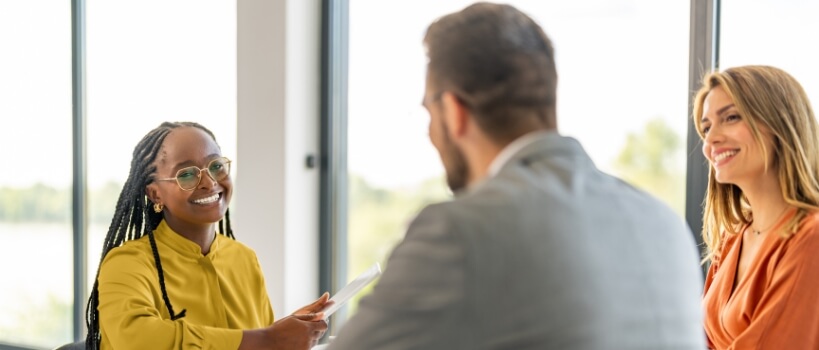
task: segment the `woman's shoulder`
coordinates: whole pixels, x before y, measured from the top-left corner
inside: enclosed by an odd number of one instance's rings
[[[101,271],[107,268],[113,268],[118,270],[124,268],[131,269],[137,266],[151,267],[153,263],[152,251],[147,234],[141,238],[124,242],[121,246],[113,248],[106,254],[100,267]]]
[[[135,254],[150,253],[152,248],[151,248],[148,235],[145,235],[140,238],[124,242],[123,244],[117,247],[112,248],[106,256],[107,257],[113,254],[118,255],[126,255]]]
[[[790,233],[782,235],[779,246],[782,252],[783,256],[788,256],[794,258],[802,259],[802,256],[810,256],[810,259],[819,259],[819,254],[814,253],[819,250],[819,211],[809,211],[799,221],[795,230]]]
[[[794,262],[799,261],[800,263],[809,262],[813,264],[819,264],[819,254],[815,254],[819,249],[819,212],[815,212],[811,211],[799,220],[798,227],[795,233],[785,235],[781,237],[777,248],[779,251],[780,264],[786,261]]]
[[[241,256],[247,256],[251,257],[256,258],[256,254],[254,250],[248,246],[241,242],[235,239],[230,238],[221,234],[217,234],[216,238],[220,246],[220,250],[223,250],[231,253],[235,253]]]
[[[819,231],[819,217],[819,211],[810,211],[806,213],[805,217],[801,219],[800,225],[802,229],[807,229],[817,231]]]
[[[819,211],[810,211],[800,220],[797,231],[793,238],[800,240],[819,240]]]

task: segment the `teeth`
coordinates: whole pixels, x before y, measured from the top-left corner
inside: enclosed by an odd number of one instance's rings
[[[211,196],[195,200],[192,202],[199,204],[207,204],[215,202],[219,199],[219,195],[218,193]]]
[[[729,151],[718,154],[714,159],[715,162],[718,162],[728,157],[735,155],[738,152],[736,151]]]

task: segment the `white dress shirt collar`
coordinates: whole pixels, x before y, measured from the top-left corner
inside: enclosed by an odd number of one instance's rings
[[[536,131],[528,133],[514,140],[501,150],[491,163],[487,172],[487,179],[496,176],[503,166],[510,161],[513,156],[525,147],[533,143],[540,138],[544,136],[556,132],[551,130],[545,131]]]

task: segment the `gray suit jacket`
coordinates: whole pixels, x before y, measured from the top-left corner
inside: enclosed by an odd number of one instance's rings
[[[456,197],[453,201],[427,206],[411,224],[403,241],[393,250],[384,273],[371,294],[362,298],[357,314],[344,325],[329,349],[688,349],[705,349],[700,300],[703,280],[693,237],[685,222],[660,201],[614,177],[599,171],[576,140],[550,132],[518,151],[499,173]]]

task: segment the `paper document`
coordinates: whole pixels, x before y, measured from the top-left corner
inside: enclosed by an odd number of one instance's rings
[[[330,316],[344,305],[354,296],[365,287],[381,275],[381,269],[379,263],[375,263],[373,266],[357,277],[347,285],[336,293],[330,300],[334,302],[331,306],[324,310],[324,315],[325,319],[329,318]]]

